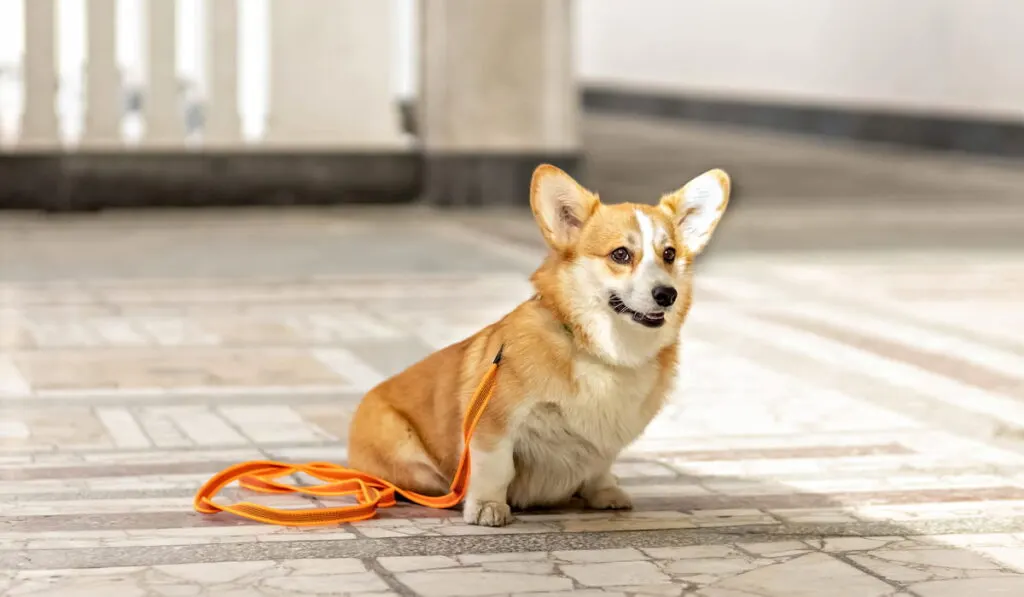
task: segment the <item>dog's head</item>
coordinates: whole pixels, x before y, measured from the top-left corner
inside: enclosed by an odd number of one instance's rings
[[[531,207],[551,254],[534,277],[539,292],[556,303],[567,322],[581,331],[590,347],[605,359],[624,365],[644,362],[675,341],[691,302],[692,261],[707,245],[727,205],[730,192],[730,179],[723,170],[709,170],[661,199],[657,206],[629,203],[606,205],[562,170],[547,164],[535,169],[531,186]]]

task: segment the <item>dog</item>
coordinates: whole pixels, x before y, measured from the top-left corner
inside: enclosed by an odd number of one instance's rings
[[[633,503],[610,470],[620,452],[637,438],[665,404],[676,376],[679,335],[691,304],[693,259],[705,249],[729,202],[731,179],[722,169],[708,170],[652,205],[630,203],[606,204],[563,171],[545,163],[533,171],[529,205],[550,252],[530,279],[537,293],[499,320],[470,337],[439,350],[376,386],[363,397],[351,421],[348,465],[423,495],[446,495],[464,447],[460,428],[466,404],[500,348],[503,352],[496,389],[470,443],[470,479],[462,509],[467,524],[499,527],[513,521],[513,510],[561,506],[578,497],[591,509],[630,509]]]

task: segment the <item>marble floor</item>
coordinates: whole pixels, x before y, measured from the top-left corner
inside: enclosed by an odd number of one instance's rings
[[[503,530],[466,526],[455,512],[400,505],[369,521],[326,528],[288,529],[192,512],[191,495],[211,474],[245,459],[344,461],[348,419],[362,391],[420,357],[485,325],[531,293],[526,278],[543,253],[524,213],[439,213],[417,208],[114,213],[57,218],[4,214],[0,224],[0,595],[50,597],[293,597],[317,595],[451,595],[773,597],[971,597],[1024,595],[1024,248],[948,245],[829,251],[794,248],[802,222],[830,223],[836,231],[865,214],[832,206],[823,211],[794,207],[740,209],[699,269],[695,307],[684,331],[683,366],[673,401],[615,467],[638,507],[629,513],[530,512]],[[322,507],[328,502],[277,496],[253,498],[234,488],[221,500],[256,499],[286,507]],[[737,239],[750,232],[787,239],[780,250],[746,247]],[[976,212],[964,226],[983,231],[986,221]],[[951,230],[960,222],[924,215]],[[994,217],[1000,227],[1020,213]]]

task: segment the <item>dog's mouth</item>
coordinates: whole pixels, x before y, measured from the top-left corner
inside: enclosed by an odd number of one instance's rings
[[[633,321],[649,328],[658,328],[665,324],[665,314],[663,311],[659,312],[650,312],[644,313],[630,309],[618,295],[612,294],[608,302],[609,306],[617,313],[628,315]]]

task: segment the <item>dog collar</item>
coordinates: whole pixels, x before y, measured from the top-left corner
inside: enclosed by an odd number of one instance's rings
[[[564,331],[570,336],[574,336],[574,332],[571,326],[566,323],[562,322],[561,324]],[[541,293],[537,293],[532,297],[532,301],[533,300],[539,301],[541,297]]]

